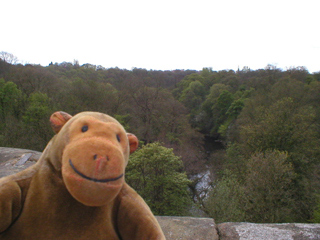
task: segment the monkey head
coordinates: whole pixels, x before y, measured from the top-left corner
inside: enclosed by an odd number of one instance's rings
[[[76,200],[85,205],[90,206],[103,206],[115,198],[120,191],[125,181],[125,168],[128,162],[129,154],[135,151],[138,146],[138,140],[135,135],[127,133],[119,122],[110,116],[96,112],[85,112],[72,116],[63,112],[55,112],[50,119],[53,130],[57,133],[55,141],[51,144],[56,144],[58,149],[60,149],[59,160],[61,162],[55,165],[61,166],[61,172],[64,183],[68,191]]]

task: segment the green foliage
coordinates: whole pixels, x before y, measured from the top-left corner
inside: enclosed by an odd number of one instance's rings
[[[203,115],[201,119],[198,124],[198,126],[200,130],[209,134],[211,134],[215,133],[221,123],[221,119],[223,119],[226,117],[219,115],[224,112],[219,109],[218,100],[223,91],[229,92],[230,87],[226,85],[218,83],[219,84],[215,84],[210,88],[210,92],[201,106],[202,115]],[[220,100],[220,104],[222,108],[223,102],[223,95]]]
[[[269,106],[255,109],[254,118],[248,118],[249,114],[246,110],[240,119],[242,126],[240,133],[240,141],[244,148],[249,154],[257,150],[262,151],[269,149],[276,149],[282,151],[286,151],[292,154],[314,152],[318,150],[316,146],[317,141],[314,122],[315,116],[312,108],[299,107],[291,98],[283,98]]]
[[[29,100],[29,104],[26,110],[25,114],[23,118],[25,124],[30,126],[33,125],[37,125],[40,119],[41,119],[48,114],[50,114],[49,109],[49,104],[50,100],[46,94],[38,93],[34,93],[32,94],[31,94],[28,100]]]
[[[317,108],[310,105],[306,107],[303,100],[299,102],[293,98],[283,97],[285,98],[276,97],[274,103],[264,105],[260,95],[255,98],[248,100],[236,123],[239,127],[237,140],[233,146],[237,145],[239,161],[232,161],[231,167],[238,175],[240,179],[245,179],[249,176],[254,180],[254,176],[243,170],[243,166],[247,166],[247,159],[257,152],[266,153],[270,151],[277,151],[286,152],[287,156],[286,161],[291,164],[294,174],[294,180],[287,192],[291,194],[290,201],[291,206],[294,211],[287,211],[288,219],[277,215],[281,211],[275,206],[269,208],[268,211],[273,213],[273,219],[258,218],[263,222],[278,219],[277,221],[307,221],[311,219],[316,197],[318,182],[316,175],[313,174],[313,170],[319,162],[319,136],[317,132],[316,116],[315,112]],[[254,191],[261,196],[261,206],[263,198],[266,202],[268,198],[262,192]],[[267,177],[267,171],[261,171],[263,174],[259,177]],[[276,199],[276,195],[271,195],[271,199]],[[286,166],[280,165],[284,170]],[[258,219],[253,219],[253,221],[258,221]],[[283,211],[286,211],[283,206]],[[268,205],[265,201],[264,204]]]
[[[130,129],[128,122],[129,122],[130,116],[129,114],[125,115],[114,115],[113,117],[124,127],[126,131],[129,131]]]
[[[225,90],[219,95],[217,102],[217,107],[220,111],[222,116],[223,115],[226,114],[226,113],[233,101],[233,96],[229,91]]]
[[[228,109],[226,113],[230,118],[234,119],[240,114],[242,109],[243,109],[244,105],[244,100],[245,99],[242,98],[238,99],[232,102],[232,103]]]
[[[2,77],[0,80],[0,121],[1,121],[0,125],[0,129],[1,129],[1,125],[6,122],[5,121],[7,116],[17,114],[18,110],[19,104],[22,98],[22,93],[17,87],[15,83],[8,81],[10,82],[5,82],[5,81]]]
[[[188,86],[188,87],[183,90],[181,95],[179,99],[179,101],[183,103],[189,111],[190,113],[190,121],[193,126],[196,126],[196,122],[197,122],[196,118],[199,113],[201,105],[203,102],[205,98],[206,89],[205,86],[199,81],[198,80],[191,82]]]
[[[25,146],[30,149],[33,149],[41,151],[46,145],[53,135],[53,131],[52,131],[48,121],[49,121],[50,116],[54,111],[51,105],[50,100],[46,94],[36,92],[31,94],[28,100],[29,103],[24,114],[23,118],[24,134],[28,136],[28,141],[26,141]]]
[[[237,119],[245,105],[245,102],[250,96],[254,91],[253,87],[249,90],[245,90],[244,86],[241,86],[239,90],[233,95],[233,101],[229,107],[226,113],[223,113],[224,119],[225,119],[218,128],[218,132],[222,137],[227,138],[231,135],[230,130],[236,119]]]
[[[209,197],[206,203],[206,207],[210,216],[214,218],[217,223],[232,221],[235,222],[243,221],[245,218],[245,210],[243,207],[246,202],[245,190],[243,186],[239,182],[236,176],[231,173],[233,172],[226,170],[221,180],[217,181],[213,189],[210,193]]]
[[[179,99],[187,108],[191,110],[199,108],[200,104],[203,102],[205,94],[205,88],[200,81],[197,80],[192,82],[188,85],[188,87],[183,90],[181,95]]]
[[[154,214],[159,215],[165,215],[178,216],[187,214],[191,201],[190,195],[188,191],[188,185],[190,182],[187,178],[186,174],[182,172],[183,164],[179,157],[173,153],[173,149],[169,149],[162,146],[158,143],[151,143],[144,146],[130,157],[126,172],[126,177],[128,184],[132,186],[144,199],[150,207]]]
[[[248,161],[246,166],[247,170],[245,180],[246,197],[248,198],[246,210],[247,215],[246,220],[253,222],[275,223],[286,222],[291,222],[295,220],[295,212],[292,210],[295,209],[293,196],[294,190],[293,182],[296,177],[292,164],[288,161],[286,152],[272,151],[267,151],[264,153],[258,153],[253,155]]]
[[[212,135],[216,133],[219,128],[228,118],[227,112],[233,101],[233,94],[226,90],[223,90],[218,97],[211,108],[211,112],[210,114],[214,120],[214,124],[210,132],[211,134]]]
[[[320,223],[320,205],[319,201],[320,197],[318,194],[317,199],[318,197],[318,202],[314,211],[312,221],[314,223]]]
[[[117,92],[115,88],[111,84],[107,83],[101,83],[96,81],[90,80],[85,80],[77,78],[70,83],[69,82],[69,87],[63,97],[67,103],[68,108],[63,110],[73,114],[83,111],[97,111],[107,113],[111,115],[115,112],[116,103],[117,97]]]
[[[73,63],[52,63],[46,67],[38,65],[13,65],[0,59],[0,146],[18,147],[42,150],[53,134],[47,121],[54,110],[62,110],[72,114],[87,110],[104,112],[114,116],[131,132],[137,135],[140,140],[146,143],[161,141],[165,146],[173,148],[176,155],[180,156],[188,176],[193,176],[204,171],[205,167],[210,164],[217,151],[216,141],[222,142],[226,149],[220,149],[222,175],[214,168],[214,175],[218,180],[207,204],[212,207],[218,205],[210,212],[222,219],[246,220],[262,222],[269,221],[294,221],[304,222],[317,219],[320,189],[319,171],[320,147],[320,72],[311,74],[303,67],[291,68],[285,71],[271,65],[254,71],[247,67],[236,72],[232,70],[214,71],[208,67],[200,71],[183,70],[165,71],[158,71],[135,68],[131,70],[112,68],[108,69],[90,64],[79,65],[77,61]],[[271,189],[261,187],[260,178],[272,186],[277,186],[271,180],[269,172],[274,168],[280,176],[286,176],[285,186],[280,185],[279,193],[283,200]],[[162,197],[175,204],[161,207],[179,208],[176,198]],[[282,206],[288,218],[279,212],[280,201],[291,207]],[[284,154],[288,154],[284,161],[273,160],[275,166],[270,165],[271,156],[275,159],[284,159]],[[177,186],[173,184],[164,191],[168,193]],[[287,196],[281,191],[284,187],[292,196]],[[210,140],[203,145],[202,139],[204,135]],[[202,197],[195,196],[202,206]],[[155,191],[149,191],[147,196],[153,196]],[[270,197],[264,196],[264,191],[269,192]],[[134,174],[136,179],[145,175]],[[176,193],[185,189],[175,188]],[[268,205],[269,209],[257,206]],[[259,208],[264,213],[254,212]],[[177,182],[184,178],[180,175]],[[152,206],[154,200],[148,200]],[[254,220],[254,214],[260,218]],[[174,215],[174,210],[167,210]],[[198,194],[191,188],[194,195]]]
[[[17,119],[21,114],[20,110],[23,105],[23,95],[21,91],[17,87],[15,83],[11,82],[7,82],[6,83],[4,79],[0,79],[0,146],[5,146],[12,147],[16,146],[17,143],[21,137],[19,130],[20,130],[19,121]]]
[[[287,153],[276,151],[268,151],[264,153],[256,153],[246,161],[245,174],[241,179],[238,174],[231,173],[233,171],[226,170],[221,180],[217,181],[215,186],[208,199],[207,206],[210,216],[214,218],[217,222],[238,221],[248,221],[262,223],[268,223],[290,222],[294,221],[296,216],[293,210],[295,206],[293,195],[293,182],[296,176],[292,164],[287,161]]]
[[[181,81],[177,84],[177,88],[175,89],[174,89],[173,93],[176,98],[179,99],[183,93],[184,90],[188,88],[191,83],[194,82],[198,81],[198,82],[202,83],[204,79],[202,76],[197,73],[194,73],[187,76]]]

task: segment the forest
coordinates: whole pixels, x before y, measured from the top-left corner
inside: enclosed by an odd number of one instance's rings
[[[22,65],[0,56],[0,146],[22,148],[42,151],[53,136],[48,119],[53,112],[61,110],[73,115],[83,111],[99,111],[113,116],[124,126],[127,131],[135,134],[141,142],[139,150],[132,155],[127,170],[127,180],[145,199],[156,215],[177,215],[206,216],[214,218],[216,222],[243,221],[266,223],[297,222],[320,222],[320,72],[311,73],[304,67],[294,67],[283,70],[272,65],[256,70],[245,67],[236,71],[232,70],[215,71],[211,68],[204,68],[200,71],[186,70],[158,71],[160,70],[106,68],[90,64],[80,65],[78,61],[57,63],[51,63],[47,66],[28,64]]]

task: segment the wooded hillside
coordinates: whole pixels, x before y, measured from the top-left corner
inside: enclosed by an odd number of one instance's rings
[[[82,111],[97,111],[106,113],[118,119],[128,131],[134,133],[145,144],[160,142],[162,146],[173,149],[175,155],[180,156],[183,163],[182,172],[186,172],[189,179],[189,192],[197,207],[219,222],[234,221],[275,222],[320,222],[320,183],[319,178],[320,146],[320,72],[311,74],[303,67],[282,70],[270,65],[263,69],[253,71],[248,68],[236,71],[231,70],[217,71],[205,68],[201,71],[188,70],[158,71],[139,69],[128,70],[116,68],[106,69],[102,67],[89,64],[79,65],[77,61],[73,63],[52,63],[47,66],[12,64],[0,58],[0,146],[31,149],[41,151],[53,135],[47,120],[54,111],[61,110],[73,115]],[[212,187],[199,190],[196,186],[202,175],[207,170],[211,171]]]

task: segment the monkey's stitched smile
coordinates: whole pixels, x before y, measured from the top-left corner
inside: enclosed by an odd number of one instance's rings
[[[99,182],[104,183],[118,180],[119,179],[124,176],[123,175],[122,173],[120,176],[119,176],[115,178],[103,179],[98,179],[89,177],[82,173],[78,170],[77,169],[73,164],[71,160],[72,159],[69,159],[69,163],[73,170],[80,176],[85,179],[95,182]]]

